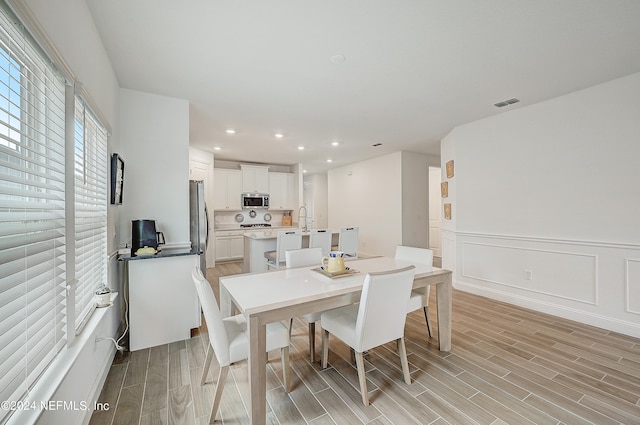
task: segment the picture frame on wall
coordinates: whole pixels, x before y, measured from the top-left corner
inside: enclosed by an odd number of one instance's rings
[[[451,220],[452,209],[450,203],[446,203],[448,204],[444,204],[444,213],[445,219],[450,220]]]
[[[441,197],[443,198],[447,198],[448,196],[448,182],[442,182],[441,185]]]
[[[120,155],[116,153],[113,153],[111,159],[111,204],[117,205],[121,205],[123,200],[124,167],[124,161]]]
[[[451,160],[446,163],[446,172],[447,178],[451,178],[454,177],[454,162],[455,161]]]

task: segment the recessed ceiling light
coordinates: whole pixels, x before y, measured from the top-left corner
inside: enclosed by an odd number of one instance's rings
[[[332,161],[332,159],[327,159],[326,161],[327,163],[331,163]]]
[[[299,150],[303,150],[306,148],[303,146],[298,146],[297,150],[298,149]]]
[[[346,58],[345,56],[340,54],[337,54],[330,57],[330,61],[335,64],[340,64],[345,62]]]
[[[305,169],[304,168],[303,173],[307,173],[307,170]]]
[[[236,131],[233,129],[227,129],[226,132],[228,134],[235,134]]]
[[[339,144],[339,142],[335,141],[331,143],[333,147],[334,146],[338,146]]]
[[[275,136],[277,138],[282,138],[285,136],[281,133],[276,133]]]
[[[215,145],[214,150],[218,150],[218,151],[222,149],[220,148],[222,147],[216,146]]]

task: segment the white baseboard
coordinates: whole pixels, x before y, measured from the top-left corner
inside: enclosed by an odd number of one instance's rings
[[[549,314],[581,323],[635,337],[640,339],[640,323],[628,322],[598,315],[564,306],[524,297],[512,294],[507,292],[481,286],[466,282],[455,281],[454,285],[455,289],[462,291],[508,303],[540,312]]]

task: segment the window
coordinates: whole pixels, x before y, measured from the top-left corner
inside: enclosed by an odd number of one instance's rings
[[[76,97],[73,110],[65,109],[65,90],[71,90],[65,79],[4,5],[0,3],[0,401],[19,401],[34,387],[43,373],[74,337],[73,330],[79,331],[93,309],[93,294],[98,285],[106,281],[107,165],[107,132],[80,98]],[[65,125],[75,129],[73,140],[66,140]],[[4,423],[11,414],[11,410],[0,410],[0,423]],[[74,155],[65,158],[66,146],[73,147]],[[68,283],[76,283],[74,291],[66,292]]]
[[[0,400],[19,400],[33,384],[66,342],[65,273],[65,195],[64,82],[30,46],[19,42],[11,32],[15,28],[1,15],[2,30],[0,34],[0,299]],[[0,415],[11,413],[3,410]]]
[[[83,323],[95,306],[93,302],[93,295],[96,289],[106,282],[107,237],[106,233],[107,219],[107,136],[106,131],[86,107],[80,98],[76,97],[75,106],[74,134],[75,228],[75,276],[77,283],[75,294],[76,330],[81,329]]]

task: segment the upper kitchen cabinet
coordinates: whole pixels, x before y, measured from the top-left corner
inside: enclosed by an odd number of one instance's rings
[[[294,203],[294,174],[290,173],[274,172],[270,172],[268,182],[269,180],[270,209],[275,210],[292,210],[295,208]]]
[[[241,165],[242,175],[242,192],[262,193],[269,194],[269,176],[268,167],[264,166],[245,165]]]
[[[241,211],[241,194],[243,190],[242,186],[243,178],[241,171],[228,169],[214,169],[214,210],[223,210],[232,211],[234,210]]]

